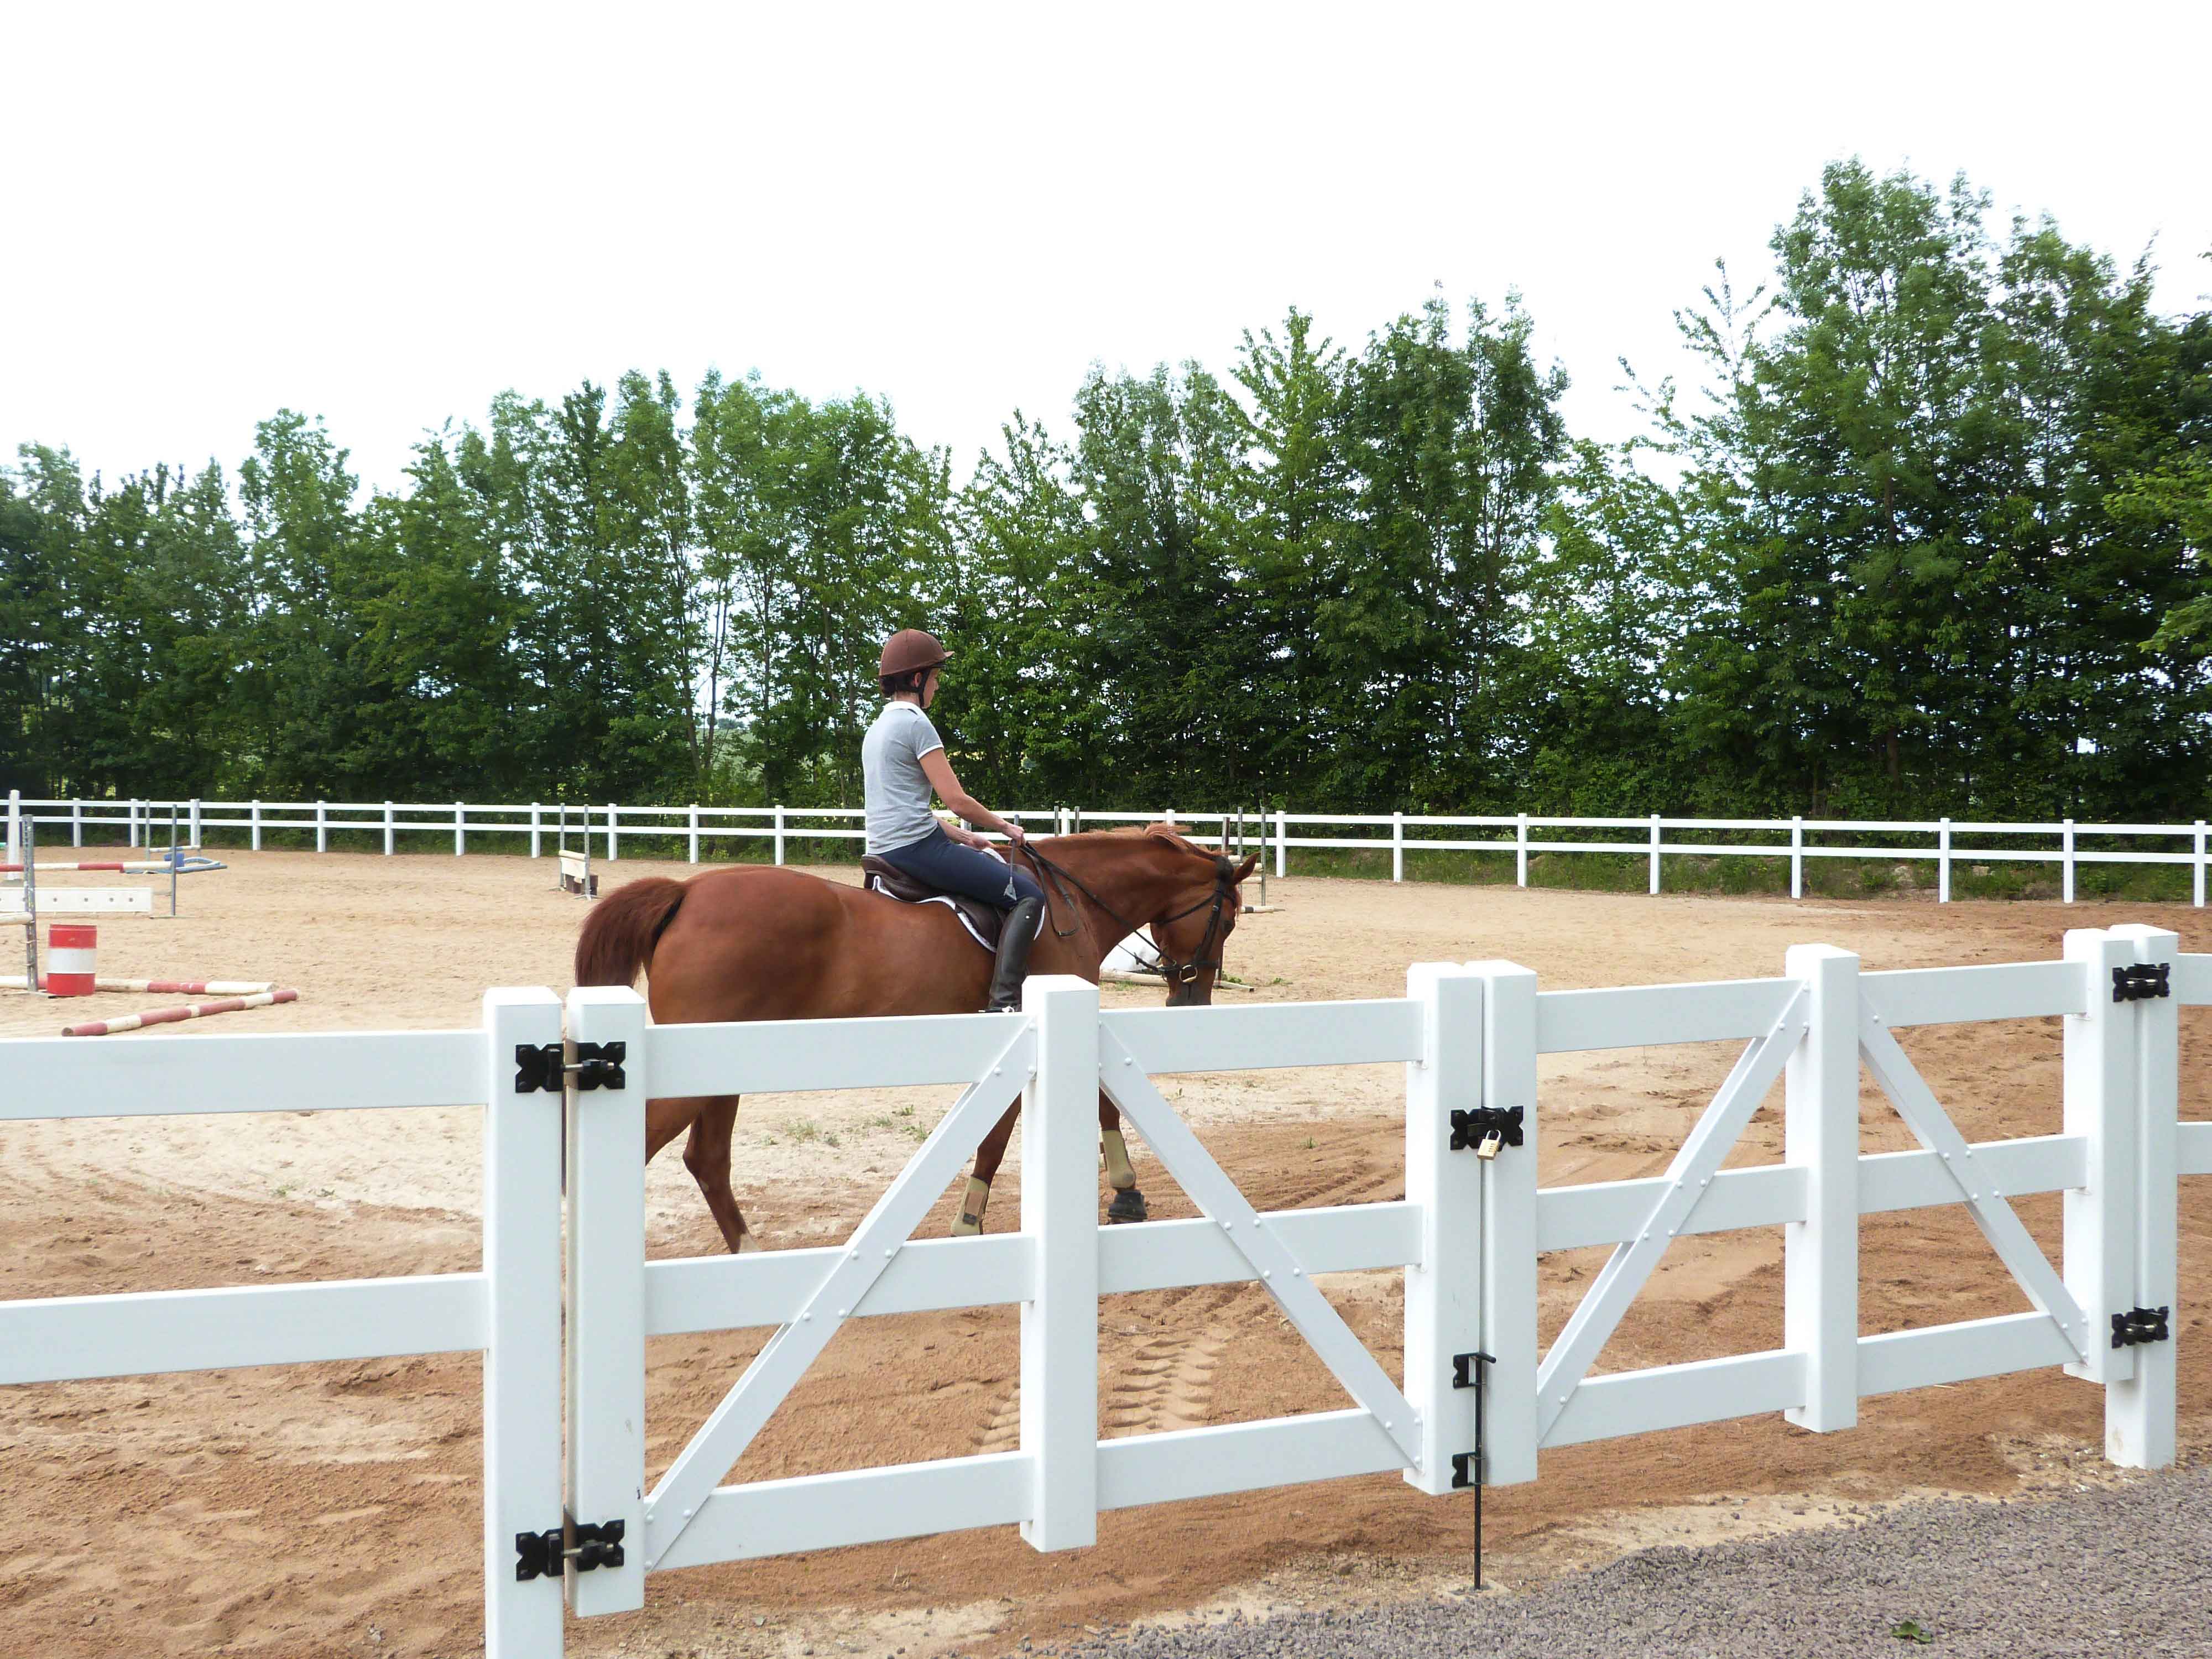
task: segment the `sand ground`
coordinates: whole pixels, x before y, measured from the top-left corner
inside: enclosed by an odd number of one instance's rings
[[[0,1474],[15,1543],[0,1561],[0,1655],[465,1655],[480,1650],[478,1376],[474,1360],[451,1356],[0,1389]],[[1381,1476],[1105,1516],[1096,1550],[1038,1557],[1010,1528],[654,1577],[644,1613],[572,1626],[571,1651],[594,1656],[994,1653],[1101,1622],[1424,1594],[1468,1582],[1468,1510]],[[0,1298],[458,1269],[477,1262],[477,1114],[417,1111],[0,1125]],[[2207,913],[2160,905],[1838,903],[1386,884],[1302,878],[1276,884],[1280,913],[1243,919],[1229,963],[1266,1000],[1401,995],[1409,962],[1505,957],[1556,988],[1773,975],[1790,943],[1826,942],[1859,951],[1868,969],[2050,958],[2066,927],[2150,921],[2212,950]],[[1919,1495],[2057,1491],[2104,1480],[2098,1392],[2051,1371],[1869,1401],[1859,1432],[1818,1437],[1765,1418],[1545,1454],[1541,1480],[1490,1495],[1491,1576],[1522,1584],[1637,1547],[1803,1526]],[[552,890],[550,861],[268,853],[186,882],[182,917],[101,923],[103,974],[272,979],[301,990],[299,1004],[101,1042],[191,1041],[202,1031],[427,1029],[471,1024],[487,985],[565,985],[581,902]],[[1016,1311],[1000,1309],[871,1320],[840,1336],[737,1471],[749,1479],[1011,1447],[1018,1432]],[[1256,1289],[1224,1286],[1111,1299],[1101,1311],[1103,1431],[1125,1434],[1335,1407],[1335,1386]],[[1166,1091],[1261,1208],[1389,1199],[1402,1191],[1401,1069],[1382,1066],[1180,1078]],[[856,1222],[953,1093],[941,1089],[749,1099],[735,1141],[739,1201],[771,1247],[824,1243]],[[1725,1044],[1556,1057],[1543,1068],[1547,1186],[1659,1173],[1735,1056]],[[1778,1346],[1783,1304],[1778,1229],[1680,1243],[1600,1361],[1605,1370]],[[1872,1332],[2025,1307],[1960,1211],[1870,1217],[1863,1227],[1863,1323]],[[1971,1139],[2056,1132],[2060,1120],[2058,1021],[1909,1031],[1905,1046]],[[665,1463],[728,1387],[763,1333],[657,1339],[649,1352],[649,1458]],[[648,1174],[650,1246],[657,1255],[709,1253],[720,1238],[673,1152]],[[1395,1275],[1358,1274],[1326,1288],[1388,1369],[1397,1370],[1400,1316]],[[2183,1115],[2212,1115],[2212,1016],[2184,1014]],[[2181,1345],[2184,1444],[2212,1441],[2212,1382],[2200,1343]],[[1545,1336],[1563,1323],[1603,1253],[1545,1258]],[[2212,1182],[2183,1189],[2183,1283],[2212,1268]],[[52,1035],[64,1021],[52,1003],[0,992],[0,1036]],[[1863,1109],[1869,1151],[1912,1144],[1870,1085]],[[1779,1155],[1778,1089],[1731,1161]],[[1194,1212],[1138,1150],[1156,1217]],[[2046,1195],[2020,1208],[2055,1254],[2059,1204]],[[1018,1158],[994,1197],[1000,1227],[1017,1213]],[[75,1006],[108,1014],[177,1000],[115,995]],[[625,860],[604,871],[611,884],[672,867]],[[1109,1005],[1154,1002],[1157,991],[1109,988]]]

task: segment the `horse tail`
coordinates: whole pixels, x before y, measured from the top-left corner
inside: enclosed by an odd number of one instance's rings
[[[581,930],[574,954],[574,982],[579,986],[632,985],[641,968],[647,965],[660,935],[674,916],[684,896],[684,884],[673,879],[655,877],[629,882],[593,904]]]

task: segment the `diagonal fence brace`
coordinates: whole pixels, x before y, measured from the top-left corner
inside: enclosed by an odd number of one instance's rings
[[[981,1139],[1025,1088],[1036,1069],[1035,1024],[1029,1022],[998,1055],[985,1077],[969,1086],[852,1235],[843,1254],[793,1322],[780,1327],[665,1473],[644,1504],[646,1567],[655,1565],[781,1402],[875,1284]]]
[[[1239,1251],[1285,1315],[1358,1406],[1371,1413],[1411,1467],[1419,1462],[1422,1428],[1410,1403],[1304,1272],[1303,1267],[1152,1085],[1131,1051],[1111,1030],[1101,1030],[1100,1041],[1101,1083],[1105,1091],[1133,1121],[1160,1164]]]
[[[1653,1206],[1634,1239],[1619,1244],[1546,1355],[1538,1373],[1537,1428],[1540,1445],[1663,1255],[1710,1188],[1710,1182],[1808,1028],[1808,994],[1801,986],[1765,1034],[1749,1043],[1668,1167],[1667,1188]]]
[[[1887,1096],[1923,1147],[1936,1154],[1985,1239],[2037,1310],[2051,1317],[2080,1360],[2087,1360],[2092,1344],[2087,1316],[1996,1186],[1995,1176],[1977,1164],[1971,1149],[1876,1012],[1863,1007],[1860,1030],[1861,1054]]]

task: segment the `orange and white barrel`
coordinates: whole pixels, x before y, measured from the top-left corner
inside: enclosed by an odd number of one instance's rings
[[[44,979],[46,991],[53,997],[89,996],[96,991],[96,928],[93,925],[55,922],[50,926],[48,939],[49,951]]]

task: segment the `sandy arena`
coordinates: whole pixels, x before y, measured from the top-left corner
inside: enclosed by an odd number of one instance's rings
[[[0,1655],[464,1656],[481,1650],[479,1376],[474,1358],[449,1356],[0,1389],[0,1474],[12,1543],[0,1564]],[[571,1624],[571,1652],[588,1656],[987,1655],[1127,1620],[1455,1592],[1468,1583],[1469,1508],[1382,1476],[1102,1516],[1097,1549],[1040,1557],[1008,1528],[653,1577],[644,1613]],[[478,1114],[450,1110],[0,1125],[0,1299],[467,1269],[477,1265]],[[1283,911],[1243,920],[1228,963],[1266,1000],[1399,996],[1411,961],[1505,957],[1538,969],[1544,989],[1771,975],[1793,942],[1850,948],[1869,969],[2051,958],[2065,928],[2148,921],[2212,951],[2212,918],[2187,907],[1734,900],[1295,879],[1273,885]],[[2100,1392],[2051,1371],[1869,1400],[1858,1431],[1816,1437],[1770,1417],[1546,1453],[1540,1482],[1491,1494],[1489,1575],[1520,1586],[1639,1547],[1806,1527],[1917,1495],[2015,1495],[2122,1480],[2102,1463]],[[100,921],[103,975],[265,978],[301,989],[300,1003],[99,1042],[183,1042],[203,1034],[471,1025],[487,986],[566,985],[582,902],[554,891],[550,859],[227,853],[230,871],[187,879],[182,918]],[[1014,1309],[872,1319],[840,1336],[735,1473],[754,1478],[1012,1448],[1018,1432]],[[1333,1382],[1255,1287],[1219,1287],[1110,1299],[1101,1311],[1102,1432],[1120,1435],[1340,1406]],[[1175,1079],[1167,1092],[1261,1209],[1401,1196],[1402,1071],[1379,1066]],[[955,1091],[750,1098],[736,1137],[738,1200],[771,1248],[830,1243],[860,1218]],[[1562,1057],[1543,1071],[1547,1186],[1660,1173],[1736,1053],[1723,1044]],[[1780,1345],[1780,1229],[1679,1243],[1600,1361],[1609,1370]],[[1960,1208],[1869,1218],[1863,1229],[1863,1326],[1869,1333],[2026,1309]],[[1909,1031],[1905,1044],[1970,1140],[2053,1133],[2061,1126],[2059,1021]],[[653,1473],[682,1445],[766,1334],[656,1340],[647,1388]],[[720,1241],[673,1150],[647,1178],[654,1254],[706,1254]],[[1389,1370],[1400,1369],[1397,1276],[1346,1274],[1327,1288]],[[2212,1256],[2212,1182],[2183,1185],[2180,1331],[2196,1332]],[[66,1006],[0,992],[0,1036],[53,1035],[69,1015],[118,1014],[184,999],[108,994]],[[2193,1336],[2180,1346],[2184,1458],[2212,1438],[2212,1359]],[[2212,1116],[2212,1018],[2183,1014],[2182,1114]],[[1544,1258],[1547,1340],[1603,1259],[1595,1250]],[[1913,1144],[1869,1081],[1863,1104],[1869,1152]],[[1730,1163],[1779,1157],[1779,1087]],[[1138,1170],[1157,1218],[1194,1212],[1139,1146]],[[994,1195],[994,1231],[1017,1224],[1019,1154]],[[2055,1256],[2058,1199],[2020,1206]],[[608,884],[680,867],[627,860],[603,868]],[[1157,1002],[1158,992],[1109,988],[1111,1006]],[[947,1226],[951,1189],[923,1231]]]

